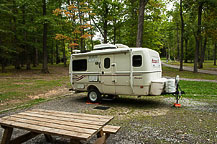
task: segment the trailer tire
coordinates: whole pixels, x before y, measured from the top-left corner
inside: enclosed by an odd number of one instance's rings
[[[96,103],[101,101],[101,96],[100,92],[96,89],[90,89],[88,92],[88,100],[92,103]]]

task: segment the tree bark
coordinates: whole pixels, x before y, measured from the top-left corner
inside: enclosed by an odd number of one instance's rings
[[[138,18],[136,9],[135,4],[135,2],[138,0],[130,0],[131,6],[130,4],[131,10],[131,17],[132,23],[131,21],[130,36],[130,40],[129,47],[135,47],[136,43],[135,44],[136,40],[136,37],[135,37],[137,34],[134,28],[135,26],[136,24],[137,26],[137,20],[138,22],[137,18]],[[119,30],[120,32],[120,29]]]
[[[48,61],[47,46],[47,22],[44,22],[43,27],[43,62],[42,71],[41,69],[42,73],[49,73],[48,66]],[[43,16],[46,16],[46,0],[42,0],[43,6]]]
[[[148,0],[140,0],[139,5],[139,10],[138,23],[137,38],[136,43],[136,47],[142,47],[143,41],[143,36],[144,22],[144,11],[145,7],[148,2]]]
[[[116,42],[116,19],[114,19],[113,23],[114,21],[114,37],[113,41],[115,42],[113,42],[115,46]]]
[[[4,61],[1,62],[2,68],[2,73],[6,72],[5,71],[5,66]]]
[[[80,25],[84,25],[83,24],[81,17],[80,4],[79,0],[77,0],[78,10],[79,17],[80,23]],[[85,51],[84,40],[82,37],[80,40],[80,48],[81,52],[84,52]],[[84,29],[82,29],[81,33],[81,37],[84,33]]]
[[[21,69],[20,64],[19,54],[19,50],[17,49],[19,49],[17,45],[17,32],[16,23],[17,21],[16,16],[13,16],[13,27],[14,35],[14,39],[13,43],[16,50],[15,59],[14,66],[15,64],[15,69]],[[13,0],[13,12],[14,14],[17,13],[17,9],[16,2],[17,1]]]
[[[216,66],[216,57],[217,47],[217,43],[215,42],[214,52],[213,57],[214,55],[214,66]]]
[[[195,73],[198,72],[198,66],[197,68],[198,61],[198,57],[200,44],[201,36],[201,22],[202,12],[203,2],[199,2],[198,11],[198,22],[197,35],[195,37],[196,41],[196,45],[194,57],[194,71]]]
[[[39,58],[38,53],[38,47],[35,47],[35,62],[37,67],[39,64],[39,59],[38,56]],[[35,39],[35,43],[39,42],[37,41],[39,40]]]
[[[185,38],[185,61],[183,62],[187,63],[188,61],[188,56],[187,58],[188,54],[188,50],[187,52],[188,44],[188,38]]]
[[[181,25],[181,50],[180,65],[180,69],[178,70],[183,71],[183,50],[184,36],[184,21],[183,17],[182,4],[182,0],[180,0],[180,11]]]
[[[51,52],[51,63],[53,66],[53,60],[54,58],[53,57],[54,53],[53,55],[54,51],[54,40],[52,39]]]
[[[30,62],[30,55],[29,57],[30,53],[29,51],[31,50],[28,49],[26,44],[27,40],[27,33],[25,29],[23,31],[24,37],[23,41],[24,41],[23,47],[25,51],[26,56],[25,54],[26,62],[26,70],[30,70],[31,69]],[[25,15],[26,11],[25,9],[26,7],[27,6],[23,5],[22,10],[22,23],[24,27],[26,23],[26,13]]]
[[[200,57],[199,67],[200,69],[204,67],[203,66],[205,54],[207,41],[207,36],[205,36],[204,44],[201,48],[201,52]]]
[[[5,65],[4,58],[1,58],[0,56],[0,60],[2,72],[3,74],[5,71]],[[1,39],[2,37],[1,32],[0,34],[0,46],[2,43]],[[1,50],[0,48],[0,52],[3,52]]]
[[[64,40],[62,40],[63,42],[63,57],[64,67],[68,66],[66,64],[66,59],[65,48],[65,44]]]
[[[60,60],[59,55],[59,49],[57,39],[56,42],[56,64],[59,64]]]
[[[94,47],[93,38],[93,29],[91,27],[91,49],[92,51]],[[92,25],[91,21],[91,17],[90,12],[89,10],[89,17],[90,25]],[[91,5],[90,1],[91,0],[88,0],[88,7],[90,7],[90,3]],[[72,54],[72,53],[71,52],[71,54]]]
[[[179,27],[177,22],[177,30],[176,28],[177,34],[177,59],[179,62],[180,58],[180,54],[179,51],[180,53],[179,44],[179,30],[178,26]]]
[[[108,41],[107,40],[108,26],[108,19],[107,21],[108,13],[108,9],[109,11],[108,6],[106,1],[103,2],[104,10],[104,22],[103,26],[104,34],[104,39],[103,43],[107,43]]]

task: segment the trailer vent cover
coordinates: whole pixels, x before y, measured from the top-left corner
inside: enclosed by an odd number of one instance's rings
[[[100,45],[95,45],[94,48],[94,50],[98,50],[111,49],[117,49],[117,46],[112,44],[98,44]]]

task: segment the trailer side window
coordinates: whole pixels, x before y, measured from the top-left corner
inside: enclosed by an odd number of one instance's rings
[[[133,66],[136,67],[140,67],[142,64],[142,56],[140,55],[134,55],[133,58]]]
[[[109,67],[110,69],[110,58],[105,58],[104,61],[104,68],[108,69]]]
[[[83,59],[79,60],[73,60],[73,65],[72,63],[73,71],[86,71],[87,69],[87,60],[86,59]]]

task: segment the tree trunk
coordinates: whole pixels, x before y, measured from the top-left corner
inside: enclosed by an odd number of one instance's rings
[[[34,52],[33,63],[33,67],[34,67],[38,66],[36,64],[36,48],[35,46],[34,50],[33,54]]]
[[[26,30],[23,31],[24,37],[23,41],[24,41],[23,47],[25,51],[26,56],[25,54],[26,62],[26,70],[30,70],[31,69],[30,62],[30,55],[29,57],[30,54],[29,49],[28,49],[26,44],[27,40],[27,34]],[[25,5],[22,7],[22,22],[23,26],[25,26],[26,20],[26,15],[25,12],[26,14],[25,7],[26,9]]]
[[[187,58],[188,54],[187,48],[188,46],[188,38],[185,38],[185,63],[189,62],[188,61],[188,56]]]
[[[213,53],[214,59],[213,57],[214,61],[214,66],[216,66],[216,57],[217,47],[217,43],[215,41],[214,55]]]
[[[65,47],[65,43],[63,39],[62,43],[63,41],[63,57],[64,67],[68,66],[66,64],[66,60]]]
[[[54,53],[53,55],[54,51],[53,53],[54,49],[54,40],[52,39],[51,54],[51,63],[53,66],[53,57]]]
[[[3,74],[5,71],[5,65],[4,58],[1,58],[0,56],[0,61],[2,69],[1,68]],[[2,37],[1,32],[0,34],[0,46],[2,43],[1,39]],[[1,50],[0,48],[0,52],[3,52]]]
[[[91,28],[91,49],[92,51],[94,47],[93,38],[93,28]],[[91,21],[92,23],[91,19],[90,10],[89,13],[89,17],[90,25],[92,25],[92,24]],[[88,7],[90,7],[90,1],[88,1]],[[72,53],[71,52],[71,54],[72,54]]]
[[[135,44],[136,40],[136,34],[137,36],[135,29],[134,28],[136,24],[137,26],[137,20],[138,22],[137,17],[138,17],[137,14],[136,10],[135,3],[137,0],[130,0],[131,6],[130,4],[131,10],[131,20],[132,20],[130,32],[130,41],[129,46],[131,47],[135,47],[136,43]],[[120,29],[119,30],[120,32]]]
[[[35,62],[35,67],[38,66],[39,62],[38,57],[38,47],[36,46],[34,50],[35,52],[34,62],[35,60],[34,64]],[[35,39],[35,43],[37,43],[37,39]]]
[[[19,50],[17,49],[19,49],[17,45],[17,34],[16,23],[17,21],[16,16],[13,16],[13,21],[14,21],[13,25],[14,23],[13,27],[14,35],[14,39],[13,43],[16,50],[15,59],[15,64],[14,62],[15,68],[16,69],[21,69],[20,64],[19,54]],[[17,9],[16,2],[17,1],[13,0],[13,12],[14,14],[17,13]]]
[[[142,47],[143,41],[143,36],[144,22],[144,11],[145,7],[148,2],[148,0],[140,0],[139,5],[139,10],[138,23],[137,38],[136,43],[136,47]]]
[[[116,42],[116,19],[114,19],[113,23],[114,21],[114,37],[113,41],[115,42],[113,42],[115,46]]]
[[[6,72],[5,71],[5,65],[3,60],[1,64],[2,66],[2,73]]]
[[[78,10],[79,17],[80,25],[83,25],[82,18],[81,19],[82,12],[80,10],[80,4],[79,0],[77,0]],[[80,48],[81,52],[84,52],[85,51],[84,42],[83,44],[84,40],[82,37],[80,40]],[[84,33],[84,28],[81,33],[81,37]]]
[[[108,9],[109,11],[107,3],[105,0],[103,3],[105,11],[104,9],[104,22],[103,26],[104,34],[104,39],[103,43],[107,43],[108,41],[107,40],[108,26],[108,19],[107,21],[108,13]]]
[[[178,70],[183,71],[183,50],[184,36],[184,21],[183,16],[182,12],[183,14],[182,7],[182,0],[180,0],[180,11],[181,25],[181,50],[180,65],[180,69]]]
[[[198,66],[197,68],[198,61],[198,57],[200,44],[201,36],[201,23],[202,11],[203,3],[201,2],[199,2],[198,13],[198,22],[197,35],[195,37],[196,41],[196,45],[194,57],[194,72],[198,72]]]
[[[201,52],[200,57],[199,67],[200,69],[204,67],[203,66],[205,54],[207,41],[207,36],[205,36],[204,44],[201,48]]]
[[[47,24],[48,23],[44,22],[43,27],[43,62],[42,71],[41,69],[42,73],[49,73],[48,68],[48,62],[47,47]],[[46,14],[46,0],[42,0],[43,6],[43,15],[45,18]]]
[[[59,52],[58,41],[56,39],[56,64],[59,64],[60,60],[59,56]]]
[[[177,58],[178,62],[180,59],[180,55],[179,51],[180,53],[179,44],[179,33],[178,22],[177,25],[177,30],[176,28],[177,34]]]

